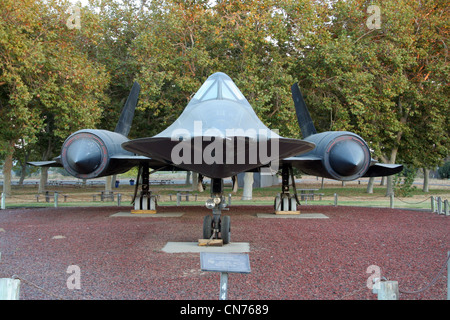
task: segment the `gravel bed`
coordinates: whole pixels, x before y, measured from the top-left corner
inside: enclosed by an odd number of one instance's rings
[[[269,219],[257,218],[256,213],[272,213],[272,206],[232,206],[225,214],[231,215],[231,241],[236,242],[250,242],[251,274],[230,274],[228,299],[236,300],[377,300],[377,296],[367,287],[367,279],[374,274],[366,272],[370,266],[376,266],[381,272],[381,276],[399,282],[400,300],[445,300],[447,292],[446,269],[431,287],[419,293],[404,293],[425,288],[436,276],[445,263],[450,246],[450,217],[427,212],[375,208],[316,206],[301,207],[302,213],[323,213],[329,219]],[[132,209],[125,207],[15,209],[0,211],[0,277],[18,276],[22,281],[20,298],[24,300],[58,299],[71,300],[147,300],[217,300],[219,287],[219,273],[201,272],[199,253],[166,253],[161,250],[168,241],[191,242],[201,237],[203,216],[210,211],[200,206],[181,206],[177,207],[159,207],[159,212],[184,212],[184,216],[172,218],[109,217],[115,213]],[[66,271],[73,265],[79,266],[81,289],[71,289],[66,285],[74,274]]]

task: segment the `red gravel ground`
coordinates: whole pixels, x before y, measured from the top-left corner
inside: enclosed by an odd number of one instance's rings
[[[168,241],[191,242],[201,237],[203,216],[210,213],[205,207],[159,207],[159,212],[185,212],[181,218],[168,218],[110,217],[114,213],[131,209],[127,207],[14,209],[0,211],[0,277],[18,276],[22,281],[20,298],[24,300],[55,299],[107,300],[112,299],[153,299],[214,300],[218,298],[219,273],[201,272],[199,253],[167,253],[160,251]],[[414,291],[423,288],[434,279],[444,264],[449,250],[450,217],[428,212],[406,211],[395,209],[313,206],[301,206],[302,213],[323,213],[330,219],[265,219],[256,217],[256,213],[272,213],[271,206],[232,206],[227,213],[231,216],[232,242],[250,242],[251,274],[230,274],[228,298],[238,300],[374,300],[378,297],[367,288],[367,279],[373,274],[365,272],[373,264],[380,268],[382,277],[398,281],[400,291]],[[414,294],[400,293],[401,300],[446,300],[446,269],[435,284],[423,292]],[[71,265],[79,266],[81,274],[81,289],[68,290],[67,282],[70,275],[66,269]]]

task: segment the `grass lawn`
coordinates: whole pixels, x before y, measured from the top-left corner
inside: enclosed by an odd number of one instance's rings
[[[134,192],[134,187],[127,184],[120,184],[118,188],[113,189],[115,196],[114,201],[100,201],[100,195],[105,186],[90,184],[83,186],[72,184],[48,185],[49,197],[47,203],[45,195],[41,194],[37,200],[37,185],[13,186],[12,195],[6,199],[6,208],[19,207],[54,207],[54,192],[58,192],[58,206],[103,206],[107,205],[118,206],[117,193],[121,193],[121,206],[129,206]],[[364,180],[348,182],[343,186],[341,182],[325,179],[324,188],[321,188],[321,181],[312,176],[303,178],[295,184],[297,188],[317,189],[316,193],[323,194],[320,201],[317,196],[315,200],[300,201],[302,204],[313,205],[333,205],[337,194],[338,205],[347,206],[390,207],[390,198],[385,196],[386,190],[384,186],[375,186],[372,195],[366,192],[367,182]],[[450,197],[450,180],[433,180],[430,186],[430,190],[427,194],[421,190],[420,180],[416,182],[416,187],[408,197],[395,197],[394,208],[431,209],[431,197],[441,197],[443,201]],[[154,185],[150,187],[153,193],[158,195],[158,205],[169,206],[177,206],[175,195],[177,191],[189,191],[197,196],[197,202],[191,197],[189,202],[182,200],[181,205],[202,205],[209,197],[209,187],[203,192],[192,191],[191,186],[175,184],[167,185]],[[263,188],[253,188],[253,200],[247,201],[241,200],[243,191],[241,187],[234,195],[230,184],[225,184],[224,193],[228,202],[228,195],[232,194],[231,201],[232,205],[273,205],[275,196],[281,192],[281,185]],[[170,202],[170,195],[173,196]]]

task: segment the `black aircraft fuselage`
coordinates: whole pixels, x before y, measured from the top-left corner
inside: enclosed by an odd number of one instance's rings
[[[219,72],[210,76],[193,97],[177,120],[163,131],[155,136],[131,140],[127,137],[131,126],[140,88],[138,84],[134,84],[114,132],[105,130],[85,129],[76,132],[69,136],[63,144],[61,154],[51,161],[29,162],[36,166],[62,166],[72,175],[78,178],[87,179],[122,173],[135,166],[139,166],[138,178],[142,175],[141,192],[138,203],[139,210],[146,209],[151,210],[152,204],[156,203],[149,189],[149,168],[156,170],[180,170],[197,172],[201,178],[205,176],[211,178],[211,197],[205,205],[212,210],[213,216],[206,216],[203,225],[203,239],[221,238],[226,245],[230,240],[230,220],[228,215],[221,218],[221,212],[226,206],[223,195],[223,178],[230,177],[235,178],[239,172],[257,171],[267,167],[272,172],[282,169],[282,193],[275,198],[275,211],[295,211],[298,202],[292,168],[295,167],[308,174],[344,181],[364,177],[387,176],[402,171],[402,166],[394,164],[380,164],[372,159],[370,150],[366,142],[355,133],[343,131],[317,133],[297,83],[291,87],[298,121],[304,140],[281,137],[277,132],[266,127],[260,120],[247,100],[231,79],[226,74]],[[289,175],[294,186],[294,194],[289,193]],[[136,185],[135,199],[138,194]]]
[[[234,83],[226,74],[218,72],[210,76],[194,96],[177,120],[165,130],[153,137],[138,139],[122,143],[123,149],[190,171],[194,171],[211,178],[224,178],[234,176],[241,172],[247,171],[279,162],[284,158],[308,152],[314,148],[314,144],[300,140],[281,137],[274,131],[266,127],[257,116],[254,110]]]

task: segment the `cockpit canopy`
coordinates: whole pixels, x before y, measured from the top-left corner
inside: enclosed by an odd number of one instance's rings
[[[191,103],[197,103],[209,100],[229,100],[239,102],[247,101],[243,95],[231,79],[225,74],[220,72],[216,73],[207,79],[194,96]]]
[[[278,134],[272,131],[263,124],[245,97],[228,75],[218,71],[209,77],[195,94],[182,113],[173,124],[154,137],[168,137],[177,138],[179,135],[192,137],[202,135],[227,137],[241,135],[243,131],[249,136],[256,137],[263,135],[264,137],[279,138]]]

